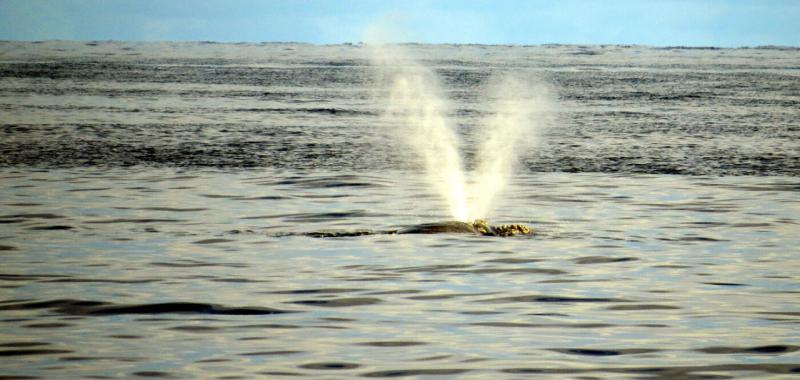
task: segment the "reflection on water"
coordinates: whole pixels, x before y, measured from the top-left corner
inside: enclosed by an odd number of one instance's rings
[[[56,377],[129,376],[206,378],[230,376],[379,377],[450,375],[468,379],[495,376],[679,378],[764,376],[790,378],[800,372],[797,297],[799,182],[792,177],[685,177],[664,175],[540,174],[517,176],[493,223],[528,223],[539,232],[533,237],[500,238],[464,235],[382,235],[329,239],[295,236],[275,237],[276,233],[326,230],[383,229],[447,219],[446,211],[413,172],[355,173],[258,170],[231,172],[138,168],[123,169],[5,170],[0,171],[0,253],[3,263],[0,275],[0,372],[5,376]]]

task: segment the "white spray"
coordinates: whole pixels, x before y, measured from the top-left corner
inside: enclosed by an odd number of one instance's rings
[[[488,217],[494,200],[510,181],[520,153],[537,145],[540,131],[547,123],[550,106],[551,93],[546,85],[533,79],[524,77],[519,74],[507,74],[501,78],[492,78],[483,97],[489,101],[489,112],[479,132],[479,144],[476,156],[477,163],[474,181],[469,188],[469,220]]]
[[[448,117],[449,107],[440,89],[436,76],[428,69],[412,61],[402,61],[398,53],[394,52],[383,57],[392,57],[391,62],[384,60],[382,68],[390,71],[389,80],[389,96],[384,117],[389,119],[389,123],[402,126],[395,137],[401,140],[414,151],[415,155],[422,158],[426,171],[426,177],[431,186],[446,200],[452,216],[458,220],[468,220],[467,198],[458,144],[459,140],[451,125]]]
[[[488,100],[489,109],[479,137],[474,181],[467,185],[459,152],[459,139],[449,116],[451,109],[433,72],[407,57],[397,46],[382,47],[374,51],[373,59],[380,71],[379,81],[388,91],[384,116],[384,122],[397,128],[395,138],[402,141],[424,165],[428,182],[447,203],[451,214],[456,220],[465,221],[488,217],[493,201],[509,182],[514,169],[519,152],[534,145],[537,137],[536,131],[544,125],[545,113],[550,109],[549,92],[546,86],[518,75],[509,75],[501,79],[490,80],[483,97]]]

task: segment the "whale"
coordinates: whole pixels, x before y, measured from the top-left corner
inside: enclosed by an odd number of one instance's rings
[[[533,235],[533,230],[527,226],[520,224],[506,224],[494,226],[490,225],[486,220],[481,219],[477,219],[471,223],[459,221],[447,221],[419,224],[391,230],[373,230],[365,229],[349,231],[318,231],[299,234],[283,234],[280,236],[293,235],[302,235],[320,238],[349,237],[380,234],[389,235],[418,234],[467,234],[483,236],[496,236],[505,237],[521,235]]]

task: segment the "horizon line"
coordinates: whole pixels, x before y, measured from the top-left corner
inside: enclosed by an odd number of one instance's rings
[[[405,42],[370,43],[361,41],[330,43],[319,43],[299,41],[229,41],[207,40],[126,40],[104,39],[51,39],[33,40],[11,39],[0,39],[1,43],[17,42],[26,43],[67,42],[94,43],[190,43],[239,45],[252,44],[256,45],[273,44],[287,44],[321,46],[335,46],[339,45],[348,46],[409,45],[428,45],[435,46],[439,45],[458,46],[495,46],[518,47],[577,46],[592,46],[605,47],[609,46],[662,48],[707,50],[716,49],[781,49],[800,50],[800,45],[779,45],[773,44],[729,46],[699,44],[695,45],[657,45],[630,43],[565,43],[559,42],[530,44],[508,43],[430,42],[415,42],[411,41]]]

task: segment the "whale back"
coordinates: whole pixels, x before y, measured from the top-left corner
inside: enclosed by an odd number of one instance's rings
[[[397,231],[398,234],[423,234],[446,233],[464,233],[477,234],[478,232],[472,224],[458,221],[445,221],[447,222],[428,223],[416,225],[404,228]]]

